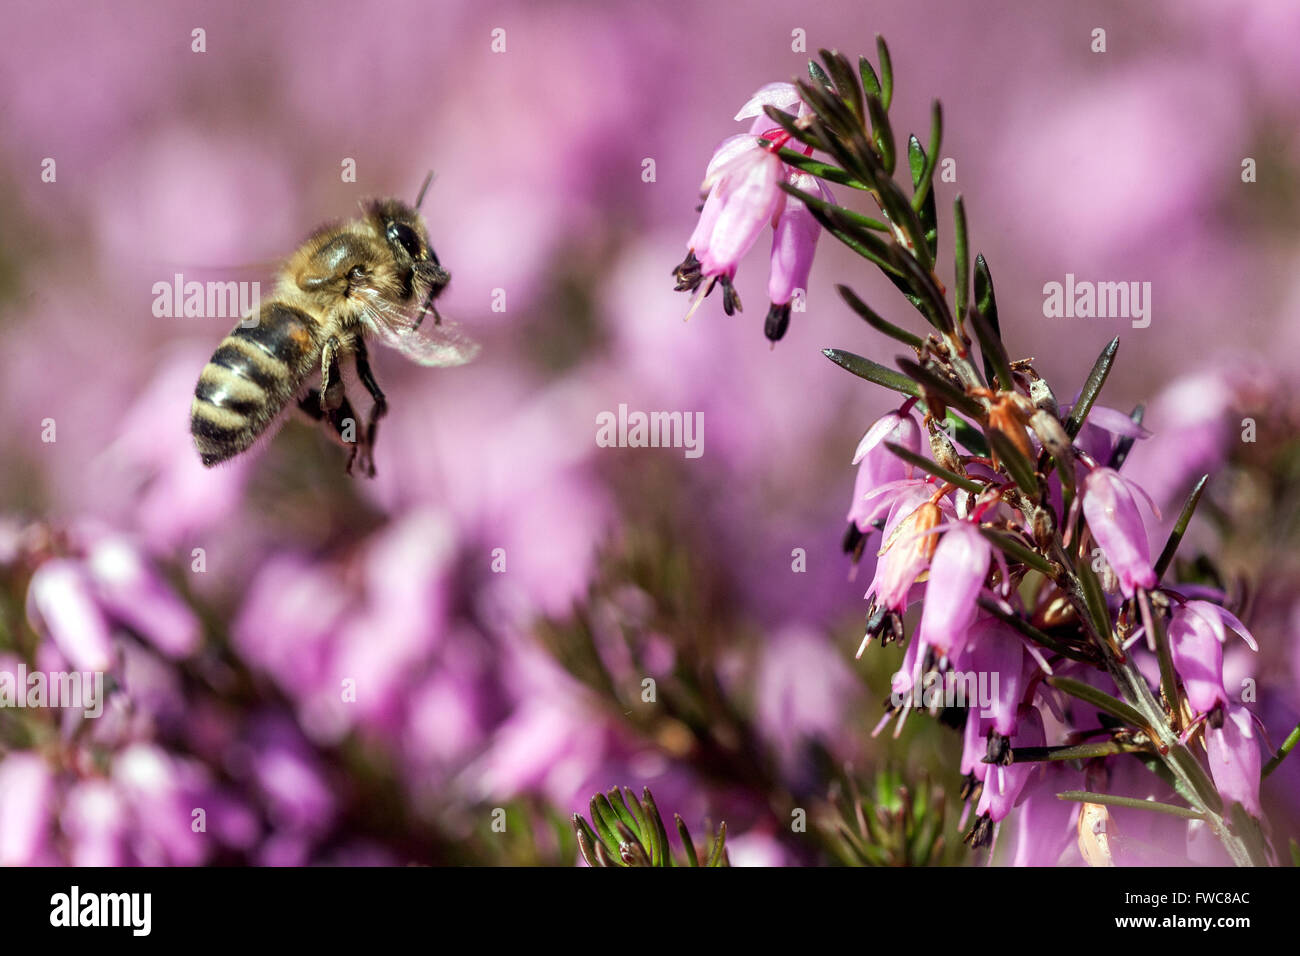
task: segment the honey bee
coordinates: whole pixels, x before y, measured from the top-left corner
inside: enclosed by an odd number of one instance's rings
[[[433,174],[426,178],[413,207],[397,199],[365,201],[360,219],[319,228],[284,262],[271,297],[261,304],[255,321],[242,321],[222,342],[199,376],[191,411],[191,432],[202,463],[210,468],[247,450],[293,401],[310,419],[327,423],[339,441],[351,447],[347,468],[349,475],[359,458],[362,474],[374,476],[373,454],[378,424],[389,407],[370,366],[365,340],[370,335],[423,366],[444,367],[461,365],[475,358],[479,348],[451,323],[443,322],[432,303],[451,280],[435,254],[418,210]],[[345,392],[339,362],[351,355],[358,378],[372,399],[364,430]],[[317,368],[320,372],[319,387],[306,387]]]

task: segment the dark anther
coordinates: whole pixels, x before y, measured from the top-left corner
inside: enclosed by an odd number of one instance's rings
[[[773,343],[779,341],[785,334],[789,326],[791,311],[791,304],[781,305],[772,304],[767,315],[765,323],[765,335]]]
[[[1009,739],[993,730],[988,738],[984,762],[996,765],[1009,765],[1012,761],[1012,750]]]
[[[850,522],[845,531],[842,541],[842,549],[844,553],[854,555],[855,564],[862,554],[862,547],[865,541],[865,536],[859,530],[854,522]]]
[[[993,831],[993,825],[987,812],[978,818],[963,839],[973,850],[987,845],[991,842]]]
[[[730,316],[743,310],[739,296],[728,277],[722,276],[720,280],[723,286],[724,292],[723,307],[726,314]]]
[[[673,271],[676,291],[693,291],[698,288],[702,280],[701,264],[693,252],[689,251],[687,256]]]

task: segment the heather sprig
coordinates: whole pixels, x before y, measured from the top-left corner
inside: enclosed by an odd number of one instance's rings
[[[649,788],[644,788],[640,800],[630,788],[616,788],[594,795],[590,804],[590,823],[579,814],[573,814],[572,823],[583,859],[592,867],[724,867],[730,865],[725,846],[727,824],[721,823],[702,846],[697,846],[681,816],[675,814],[675,826],[682,848],[679,858],[669,842],[668,831]]]
[[[1234,631],[1254,647],[1247,626],[1229,612],[1225,594],[1189,588],[1165,577],[1207,479],[1196,487],[1163,551],[1148,553],[1146,523],[1155,506],[1121,468],[1136,440],[1147,437],[1141,406],[1129,416],[1097,404],[1120,347],[1118,337],[1104,346],[1070,406],[1006,340],[988,261],[974,249],[964,199],[954,199],[950,229],[954,267],[946,282],[936,271],[940,240],[934,180],[942,138],[942,109],[934,103],[927,142],[908,136],[905,168],[890,115],[895,80],[888,47],[878,40],[878,67],[826,50],[790,88],[798,95],[762,104],[770,131],[756,123],[744,147],[752,165],[767,164],[763,190],[752,190],[746,220],[751,226],[779,211],[773,191],[800,205],[818,226],[885,274],[926,322],[919,333],[885,318],[844,284],[836,288],[853,313],[904,348],[889,365],[839,347],[823,350],[831,361],[865,380],[902,394],[905,403],[869,428],[852,461],[858,467],[844,548],[857,560],[880,531],[862,652],[872,641],[906,640],[907,650],[886,718],[901,727],[912,710],[942,711],[920,686],[924,676],[993,668],[1019,695],[989,710],[965,708],[964,790],[976,817],[965,838],[974,846],[988,844],[1013,806],[1037,794],[1046,764],[1066,761],[1093,782],[1105,782],[1116,761],[1138,758],[1170,788],[1177,805],[1087,790],[1060,789],[1054,797],[1081,803],[1080,850],[1090,862],[1109,862],[1113,843],[1104,837],[1107,806],[1138,807],[1200,821],[1219,838],[1234,864],[1261,864],[1276,859],[1259,824],[1260,734],[1248,707],[1230,700],[1224,686],[1221,646]],[[867,196],[873,208],[866,214],[830,198],[827,183]],[[1043,713],[1065,718],[1066,740],[1047,741]],[[916,633],[905,634],[904,615],[915,602],[922,606]],[[734,258],[715,274],[733,298]],[[913,414],[929,446],[923,454]]]

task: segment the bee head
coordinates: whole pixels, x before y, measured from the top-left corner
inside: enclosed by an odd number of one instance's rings
[[[436,288],[446,285],[450,277],[443,269],[433,249],[424,223],[418,212],[400,200],[391,199],[372,203],[366,208],[377,234],[383,237],[399,266]]]

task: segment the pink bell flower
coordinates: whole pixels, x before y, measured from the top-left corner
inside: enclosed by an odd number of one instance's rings
[[[782,338],[789,324],[793,300],[796,294],[806,295],[812,264],[821,227],[802,200],[787,195],[784,207],[776,221],[770,260],[769,291],[770,307],[765,326],[766,337],[774,342]],[[819,196],[829,202],[833,202],[833,196],[821,180],[808,173],[792,169],[787,174],[788,184],[804,192]]]
[[[1240,634],[1253,651],[1259,650],[1252,635],[1238,619],[1224,608],[1206,601],[1194,600],[1174,608],[1168,630],[1174,666],[1182,680],[1192,707],[1199,713],[1209,713],[1217,704],[1229,705],[1223,682],[1223,645],[1227,639],[1225,624]]]
[[[53,777],[43,757],[31,752],[15,752],[6,755],[0,763],[0,866],[22,866],[39,865],[46,850],[52,818],[53,792]]]
[[[92,583],[83,567],[76,561],[66,558],[53,558],[41,564],[32,576],[27,595],[28,617],[36,631],[46,633],[75,669],[86,671],[108,671],[113,663],[114,654],[109,623],[94,596]]]
[[[956,656],[964,646],[978,610],[976,600],[987,578],[992,558],[991,545],[973,522],[955,521],[943,534],[934,553],[918,635],[919,641],[946,656]]]
[[[1210,771],[1216,786],[1225,800],[1240,802],[1248,812],[1257,817],[1261,814],[1259,791],[1261,779],[1261,754],[1252,716],[1245,706],[1238,705],[1225,707],[1221,728],[1208,727],[1205,732]]]
[[[1100,467],[1093,470],[1083,482],[1082,507],[1089,529],[1115,574],[1125,598],[1132,598],[1137,588],[1152,588],[1156,583],[1156,575],[1151,562],[1146,531],[1130,488],[1145,492],[1110,468]]]
[[[920,427],[906,404],[901,409],[888,413],[877,420],[868,430],[858,444],[852,463],[858,466],[853,493],[853,499],[847,517],[864,535],[873,530],[873,523],[889,513],[894,501],[893,495],[872,494],[892,483],[912,478],[913,467],[885,447],[885,442],[895,443],[919,453],[921,437]]]

